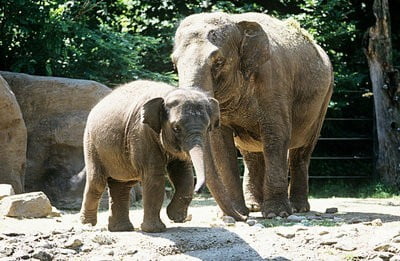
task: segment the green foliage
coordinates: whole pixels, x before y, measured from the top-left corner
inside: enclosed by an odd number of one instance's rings
[[[371,182],[371,179],[348,179],[344,180],[322,179],[316,179],[310,181],[310,197],[315,198],[343,197],[371,198],[385,198],[400,197],[400,189],[395,187],[389,186],[376,181]]]
[[[0,0],[0,69],[42,75],[92,79],[112,86],[140,78],[159,80],[176,84],[177,80],[170,58],[173,46],[173,37],[180,20],[193,13],[222,11],[231,13],[262,12],[284,19],[295,19],[305,28],[330,56],[335,72],[335,93],[329,106],[327,117],[362,118],[373,118],[371,88],[369,82],[367,61],[363,53],[363,35],[374,22],[372,11],[372,1],[360,0],[282,0],[260,1],[249,0],[237,1],[197,0],[183,1],[161,0],[87,0],[77,1],[55,0]],[[325,124],[322,135],[326,137],[372,136],[372,126],[363,124],[359,126],[345,122],[347,129],[335,122]],[[311,170],[326,175],[338,175],[350,173],[353,168],[366,173],[372,171],[371,163],[348,163],[332,165],[312,162]],[[371,152],[362,145],[357,144],[350,146],[342,144],[336,145],[319,143],[318,156],[329,156],[329,152],[346,151],[355,147],[361,148],[359,155],[365,156]],[[399,16],[392,15],[392,24],[394,55],[393,60],[396,65],[400,63],[399,40]],[[392,3],[392,10],[398,9],[398,3]]]

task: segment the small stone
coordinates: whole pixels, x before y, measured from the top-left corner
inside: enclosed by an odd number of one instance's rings
[[[249,226],[253,226],[257,223],[256,220],[247,220],[246,222]]]
[[[391,259],[394,255],[393,253],[387,252],[380,252],[379,254],[379,258],[382,260],[388,260],[392,261],[392,259]]]
[[[318,233],[318,234],[322,236],[323,235],[329,234],[329,231],[323,230]]]
[[[396,243],[400,243],[400,235],[395,236],[392,240],[392,242]]]
[[[15,193],[13,189],[12,185],[8,184],[0,184],[0,200],[5,197],[13,195],[15,195]]]
[[[65,248],[74,249],[78,248],[83,245],[83,243],[80,239],[76,238],[72,238],[70,239],[66,242],[64,246]]]
[[[42,250],[39,250],[33,254],[32,257],[40,260],[41,261],[51,261],[53,258],[54,257],[50,254]]]
[[[341,238],[347,235],[343,233],[340,233],[336,235],[336,238]]]
[[[375,219],[371,221],[372,226],[382,226],[383,225],[382,220],[378,218],[379,219]]]
[[[387,243],[384,243],[379,245],[374,248],[375,251],[387,251],[392,247],[391,244]]]
[[[112,245],[110,244],[115,243],[115,239],[110,236],[111,235],[103,234],[96,234],[92,239],[92,241],[99,244],[100,245]]]
[[[236,222],[234,218],[230,216],[223,216],[222,219],[225,224],[229,226],[233,226]]]
[[[338,212],[338,208],[334,207],[330,208],[327,208],[325,211],[326,214],[333,214]]]
[[[137,251],[139,250],[128,250],[126,253],[126,255],[133,255],[139,252]]]
[[[296,231],[296,232],[305,231],[309,230],[307,229],[309,228],[301,226],[297,226],[295,227]]]
[[[285,238],[290,239],[295,237],[295,233],[290,232],[286,231],[277,231],[276,234]]]
[[[287,217],[287,221],[292,222],[301,222],[302,220],[306,220],[306,217],[303,216],[291,215]]]
[[[353,251],[357,249],[356,246],[355,246],[348,242],[343,243],[342,241],[342,243],[336,246],[336,249],[344,251]]]
[[[337,240],[333,239],[328,239],[326,240],[325,240],[321,242],[320,241],[320,245],[333,245],[337,243]]]
[[[1,253],[2,253],[7,256],[10,256],[14,254],[15,250],[15,248],[11,247],[5,247],[2,251],[1,249]]]
[[[256,224],[252,227],[259,229],[264,229],[265,227],[263,224],[259,223]]]

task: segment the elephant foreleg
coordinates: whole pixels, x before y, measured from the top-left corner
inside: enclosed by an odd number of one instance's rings
[[[245,169],[243,179],[243,186],[244,194],[246,205],[249,209],[251,211],[255,212],[260,211],[260,206],[262,205],[263,197],[263,187],[265,167],[263,153],[254,153],[243,151],[241,151],[242,157],[243,155],[245,165]]]
[[[289,198],[294,212],[308,212],[310,209],[310,205],[308,201],[308,171],[309,163],[312,151],[312,147],[305,147],[301,148],[293,149],[289,151],[289,167],[290,173]]]
[[[141,229],[145,232],[161,232],[166,230],[165,224],[161,221],[160,216],[160,212],[162,205],[164,197],[165,191],[165,176],[162,171],[162,175],[155,170],[151,173],[144,173],[142,180],[143,205],[144,209],[143,223],[141,225]]]
[[[130,191],[134,183],[133,181],[127,182],[120,182],[113,179],[109,178],[107,182],[108,182],[109,192],[109,196],[110,215],[108,221],[108,227],[109,231],[133,231],[134,228],[129,218],[130,193]]]
[[[175,222],[184,222],[187,216],[187,210],[190,203],[193,197],[194,186],[193,173],[192,166],[186,162],[180,161],[174,161],[169,164],[167,168],[170,180],[174,186],[175,192],[173,197],[170,203],[167,208],[167,214],[169,218]]]
[[[284,217],[292,213],[292,211],[288,197],[288,166],[287,161],[288,143],[283,137],[272,137],[272,135],[266,139],[264,150],[264,155],[265,169],[263,187],[263,204],[261,208],[264,217],[269,218],[278,215]]]
[[[240,174],[238,166],[237,157],[237,150],[235,146],[233,137],[233,133],[231,129],[225,126],[221,126],[220,128],[216,129],[211,133],[210,138],[212,153],[217,172],[226,188],[226,190],[234,208],[242,215],[248,215],[249,211],[245,204],[243,193],[242,184],[240,180]]]

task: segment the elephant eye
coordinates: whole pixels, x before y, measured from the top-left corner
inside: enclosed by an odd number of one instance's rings
[[[173,131],[177,134],[181,133],[181,127],[177,125],[174,125],[172,128]]]
[[[217,71],[221,70],[225,63],[225,59],[224,59],[220,57],[219,58],[218,57],[214,63],[214,69]]]

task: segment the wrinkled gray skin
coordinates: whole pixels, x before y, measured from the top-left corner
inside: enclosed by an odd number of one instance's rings
[[[219,110],[218,103],[215,99],[207,97],[203,92],[192,89],[178,89],[166,84],[148,81],[135,81],[120,87],[115,90],[96,105],[89,114],[84,136],[84,150],[86,169],[86,183],[81,211],[81,222],[96,225],[99,200],[107,184],[110,192],[110,212],[108,228],[111,231],[132,231],[133,227],[129,219],[129,192],[133,184],[138,181],[142,181],[144,216],[141,230],[148,232],[163,232],[166,228],[160,217],[160,211],[164,196],[165,177],[167,174],[176,191],[167,209],[168,218],[176,222],[182,222],[186,219],[188,206],[192,199],[194,189],[192,162],[198,177],[198,189],[204,181],[204,155],[210,153],[206,143],[208,131],[219,126]]]
[[[332,68],[327,54],[293,23],[281,21],[264,14],[252,13],[241,14],[203,13],[190,16],[183,20],[176,32],[174,51],[171,57],[178,71],[180,87],[197,86],[206,91],[220,102],[221,128],[211,133],[212,154],[215,162],[206,171],[217,171],[226,189],[232,208],[224,212],[240,220],[244,219],[250,210],[261,209],[264,217],[271,217],[275,215],[286,216],[294,211],[299,212],[309,211],[308,192],[308,168],[311,154],[318,137],[331,95],[333,86]],[[236,148],[242,153],[248,171],[244,179],[244,194],[239,177]],[[213,195],[218,196],[221,192],[210,189]],[[288,185],[288,171],[291,177]]]

